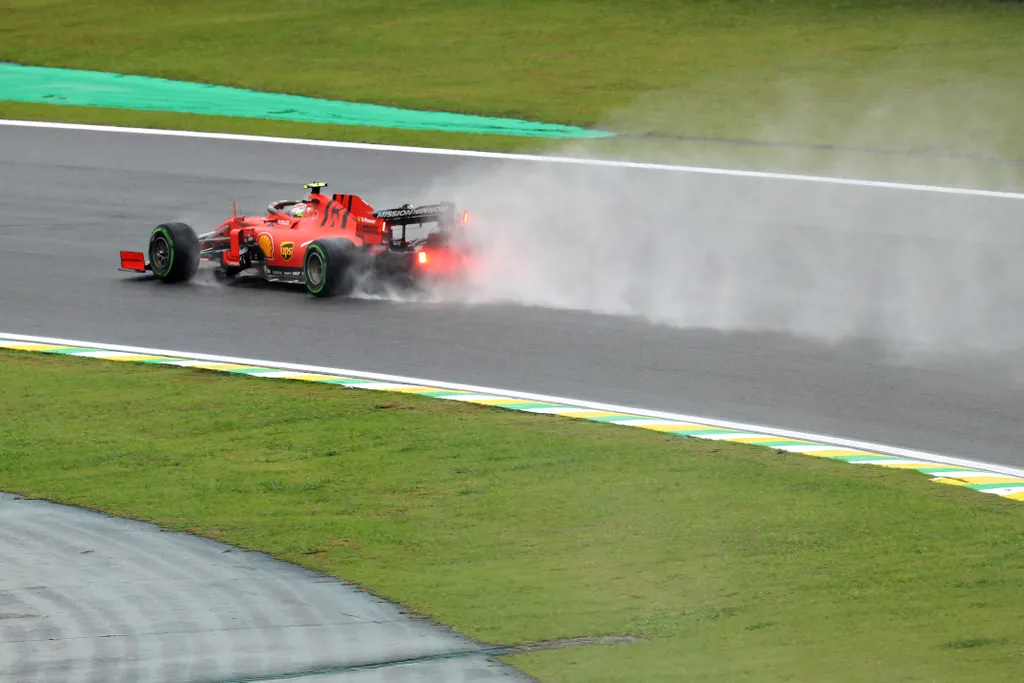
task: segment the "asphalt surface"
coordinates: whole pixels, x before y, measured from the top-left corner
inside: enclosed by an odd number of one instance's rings
[[[1024,465],[1024,382],[1024,283],[1018,265],[1024,257],[1024,201],[853,187],[832,187],[787,181],[564,166],[551,176],[538,175],[536,163],[255,143],[0,127],[0,327],[3,331],[334,366],[490,386],[728,419],[869,441],[1018,466]],[[737,204],[756,207],[743,216],[792,214],[792,225],[812,251],[821,234],[854,228],[859,238],[845,242],[845,286],[899,249],[952,262],[969,259],[1003,278],[976,309],[958,298],[964,288],[921,293],[930,309],[932,326],[953,320],[933,335],[954,351],[909,356],[883,339],[871,338],[872,317],[862,311],[854,334],[832,340],[780,326],[732,324],[686,328],[633,317],[510,304],[411,303],[382,300],[317,300],[287,288],[217,285],[209,276],[187,287],[166,286],[116,271],[118,249],[142,249],[154,223],[174,219],[212,227],[237,201],[241,212],[260,213],[271,199],[301,196],[301,182],[328,179],[332,191],[354,191],[378,206],[439,199],[438,191],[490,177],[516,202],[515,184],[565,200],[563,207],[575,212],[586,188],[626,193],[629,225],[652,222],[665,232],[700,204],[704,213],[725,216]],[[906,316],[904,308],[883,319],[886,291],[865,288],[881,323]],[[1004,347],[978,354],[960,347],[973,339],[1001,338]],[[791,272],[814,260],[787,252],[768,254]],[[751,298],[779,292],[756,282],[740,293]],[[774,282],[787,275],[780,269],[766,274]],[[739,245],[746,232],[725,236]],[[827,290],[827,272],[817,286]]]
[[[744,178],[563,166],[554,171],[531,162],[487,160],[237,142],[0,127],[0,331],[342,367],[666,410],[865,440],[1018,466],[1024,465],[1022,367],[1024,284],[1018,271],[1024,255],[1020,201]],[[0,681],[163,681],[274,680],[273,675],[418,658],[413,664],[339,672],[318,681],[496,681],[515,674],[477,657],[439,658],[474,646],[454,634],[406,620],[397,610],[332,580],[217,544],[83,511],[0,496]],[[372,300],[315,300],[291,288],[219,284],[206,274],[188,286],[168,286],[116,271],[118,249],[142,249],[153,224],[173,219],[211,228],[237,201],[241,210],[256,214],[272,199],[298,196],[302,182],[322,178],[379,206],[438,199],[439,189],[464,185],[463,195],[536,223],[538,203],[559,223],[586,213],[588,234],[542,233],[545,248],[567,264],[565,271],[531,272],[531,252],[511,267],[511,290],[485,291],[479,303]],[[632,241],[647,245],[640,263],[606,258],[630,251]],[[928,354],[908,351],[900,331],[929,346]],[[698,275],[680,290],[674,271]],[[952,287],[935,273],[960,272]]]
[[[319,672],[313,680],[334,683],[522,682],[530,680],[478,653],[482,645],[402,613],[398,608],[335,579],[251,552],[182,533],[169,533],[145,523],[114,518],[90,511],[0,493],[0,681],[14,683],[176,683],[300,680]]]

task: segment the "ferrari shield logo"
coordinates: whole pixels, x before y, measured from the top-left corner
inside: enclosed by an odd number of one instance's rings
[[[290,260],[294,252],[294,242],[282,242],[280,249],[280,254],[282,258],[286,261]]]
[[[274,248],[273,237],[268,233],[261,233],[257,238],[257,243],[265,257],[269,258],[272,256]]]

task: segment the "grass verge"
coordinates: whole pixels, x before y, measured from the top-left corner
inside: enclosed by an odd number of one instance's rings
[[[572,143],[523,137],[328,125],[240,118],[21,103],[0,101],[0,119],[73,123],[322,140],[354,141],[378,144],[529,154],[549,154],[597,159],[624,160],[786,173],[803,173],[898,182],[911,182],[944,186],[1024,192],[1024,162],[1012,163],[999,159],[975,159],[950,156],[819,149],[785,146],[768,146],[726,142],[617,138]]]
[[[0,118],[14,120],[41,121],[58,121],[71,123],[249,135],[339,141],[353,141],[369,143],[486,151],[535,153],[546,149],[544,143],[532,138],[492,135],[334,125],[160,112],[150,112],[119,109],[37,104],[0,101]]]
[[[91,507],[216,538],[346,578],[483,641],[506,644],[570,637],[630,634],[647,640],[632,645],[598,646],[516,655],[510,661],[544,681],[721,681],[918,681],[1015,680],[1024,676],[1024,619],[1020,614],[1024,508],[1012,501],[932,484],[918,474],[859,467],[740,445],[690,440],[561,418],[529,415],[423,398],[199,372],[0,351],[0,489]]]
[[[513,4],[462,0],[403,0],[385,5],[364,0],[303,0],[285,5],[267,0],[155,3],[130,0],[10,0],[0,23],[0,61],[113,71],[312,96],[610,128],[631,134],[933,152],[945,160],[952,156],[1024,160],[1024,86],[1018,66],[1024,61],[1024,4],[992,0],[775,0],[718,0],[688,3],[654,0],[623,5],[606,0],[529,0]],[[858,152],[795,155],[773,148],[653,140],[595,144],[594,150],[625,156],[672,156],[678,162],[745,166],[783,165],[787,170],[847,175],[889,171],[896,180],[935,180],[928,158],[897,166],[868,162]],[[162,118],[175,127],[192,124],[236,131],[498,150],[522,149],[539,143],[513,139],[284,124],[197,120]],[[1024,165],[1001,170],[963,160],[954,162],[962,184],[1024,183]],[[94,119],[131,125],[153,125],[155,115],[103,112]],[[84,115],[67,107],[34,108],[35,115],[80,121]]]

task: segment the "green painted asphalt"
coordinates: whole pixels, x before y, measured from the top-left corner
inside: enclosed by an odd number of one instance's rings
[[[417,111],[370,104],[261,92],[215,85],[201,84],[122,74],[0,63],[0,99],[30,103],[83,106],[294,121],[311,123],[366,126],[405,129],[555,138],[589,138],[610,137],[613,133],[556,124],[442,112]]]

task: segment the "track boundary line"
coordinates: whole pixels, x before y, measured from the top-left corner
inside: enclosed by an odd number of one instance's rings
[[[47,337],[0,332],[0,348],[125,362],[186,367],[272,379],[284,379],[339,385],[347,388],[408,393],[518,411],[552,415],[652,430],[675,436],[742,443],[811,456],[862,464],[919,471],[940,483],[960,486],[1024,502],[1024,470],[996,464],[843,438],[725,420],[487,387],[339,368]]]
[[[284,144],[395,153],[461,157],[542,163],[554,163],[627,169],[779,180],[864,187],[901,191],[911,191],[992,198],[1024,200],[1024,193],[903,183],[860,179],[706,167],[619,160],[495,152],[309,139],[265,136],[98,125],[0,119],[0,126],[189,138],[271,144]]]

